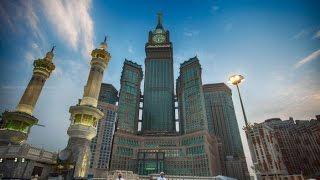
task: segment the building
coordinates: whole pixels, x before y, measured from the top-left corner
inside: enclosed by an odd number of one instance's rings
[[[220,174],[220,163],[218,141],[216,137],[209,134],[207,124],[202,86],[201,73],[201,69],[199,61],[196,57],[192,58],[181,65],[179,78],[177,82],[179,86],[177,94],[179,94],[178,101],[182,103],[178,109],[182,112],[189,112],[183,115],[184,131],[180,133],[175,131],[175,106],[173,72],[173,49],[170,40],[169,31],[163,28],[162,23],[161,16],[158,16],[158,23],[155,29],[149,32],[148,40],[145,46],[146,55],[145,64],[146,62],[144,89],[144,95],[140,95],[140,85],[142,78],[142,70],[140,65],[126,60],[124,64],[121,79],[121,87],[120,91],[117,129],[114,136],[114,142],[113,146],[110,170],[113,171],[119,170],[132,171],[140,175],[145,175],[157,173],[162,171],[172,175],[207,176],[213,176]],[[142,130],[138,133],[139,105],[141,98],[143,102],[142,112]]]
[[[57,162],[57,153],[50,152],[40,148],[33,147],[27,144],[23,144],[21,145],[0,146],[0,178],[7,179],[29,179],[37,176],[42,179],[47,179],[50,173],[54,171],[55,165]]]
[[[203,89],[205,102],[206,114],[208,121],[208,125],[210,134],[214,135],[220,138],[221,144],[222,144],[221,157],[222,166],[224,175],[232,177],[239,179],[248,179],[249,175],[247,165],[245,159],[238,125],[236,117],[233,103],[232,98],[232,91],[226,84],[222,83],[216,83],[214,84],[207,84],[203,85]]]
[[[117,179],[118,172],[121,172],[124,179],[135,180],[157,180],[159,176],[159,174],[141,175],[134,174],[132,171],[112,171],[107,173],[107,180],[112,180]],[[166,180],[167,179],[174,180],[236,180],[236,179],[224,176],[219,175],[217,176],[188,176],[170,175],[165,175]]]
[[[180,126],[182,134],[186,134],[194,132],[203,130],[208,131],[208,125],[205,106],[204,96],[202,87],[201,70],[201,66],[197,57],[193,57],[181,64],[180,69],[180,75],[177,81],[177,96],[179,100],[179,106],[180,114],[179,118],[180,122],[182,122]]]
[[[303,121],[299,120],[294,121],[293,118],[283,121],[278,118],[271,118],[262,123],[256,123],[250,126],[246,130],[246,134],[251,144],[252,157],[255,167],[255,171],[260,179],[265,179],[273,177],[292,175],[302,175],[307,178],[314,178],[319,177],[320,167],[320,143],[319,139],[320,135],[320,120]]]
[[[120,81],[121,86],[119,96],[119,102],[118,119],[122,119],[117,123],[117,129],[131,133],[136,134],[138,130],[139,106],[141,94],[141,90],[140,88],[143,75],[141,66],[129,60],[125,60],[123,66],[122,73]]]
[[[114,85],[102,83],[99,95],[98,102],[98,108],[104,113],[104,117],[98,122],[97,129],[97,135],[91,141],[91,146],[90,144],[91,152],[89,172],[89,175],[96,177],[98,177],[108,170],[111,153],[113,134],[115,129],[115,125],[117,116],[117,107],[116,103],[118,98],[118,91],[112,86]]]
[[[143,107],[142,126],[142,132],[145,134],[149,132],[175,132],[175,120],[174,97],[174,87],[173,64],[173,49],[172,44],[170,41],[169,31],[165,30],[162,25],[162,17],[158,18],[158,23],[154,31],[150,31],[149,34],[148,41],[145,46],[146,57],[145,62],[145,71],[144,92],[143,101],[144,109]]]
[[[111,104],[116,105],[116,104],[118,101],[118,92],[117,90],[113,85],[105,83],[102,83],[101,86],[98,99],[98,102],[102,102]]]

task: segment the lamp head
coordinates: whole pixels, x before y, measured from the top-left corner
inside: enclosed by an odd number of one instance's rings
[[[241,83],[243,80],[244,82],[244,76],[240,75],[233,75],[229,77],[229,83],[234,84],[232,85],[237,85]]]

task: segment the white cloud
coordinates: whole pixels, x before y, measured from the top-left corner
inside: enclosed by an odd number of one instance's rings
[[[57,32],[59,38],[66,42],[69,46],[75,50],[80,49],[85,57],[88,57],[90,52],[93,48],[93,40],[94,36],[93,31],[94,27],[93,21],[90,14],[91,2],[90,0],[85,0],[81,1],[75,0],[65,0],[61,1],[51,0],[44,1],[40,1],[43,8],[43,12],[48,20],[52,24],[53,30]]]
[[[298,62],[293,66],[296,68],[298,68],[306,63],[310,62],[311,61],[315,60],[320,57],[320,49],[312,53]]]
[[[320,30],[319,30],[314,34],[313,39],[320,39]]]

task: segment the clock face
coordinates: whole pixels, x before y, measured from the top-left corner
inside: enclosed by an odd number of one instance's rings
[[[152,38],[155,43],[163,43],[165,40],[166,39],[164,35],[160,34],[157,34],[152,37],[154,38]]]

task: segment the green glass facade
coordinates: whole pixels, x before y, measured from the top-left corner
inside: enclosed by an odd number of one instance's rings
[[[239,129],[236,117],[233,103],[232,98],[232,93],[230,88],[226,84],[222,83],[217,83],[215,84],[207,84],[203,85],[204,94],[209,133],[218,137],[222,143],[222,148],[220,152],[220,156],[222,164],[221,165],[224,175],[238,179],[243,180],[248,178],[248,170],[243,150],[242,145]]]
[[[123,67],[121,78],[121,87],[119,95],[119,101],[118,118],[122,120],[119,120],[117,125],[117,129],[121,129],[121,130],[133,133],[137,133],[138,127],[139,106],[140,100],[141,92],[140,88],[143,75],[141,66],[131,61],[125,60]]]
[[[115,105],[118,100],[118,92],[112,84],[102,83],[101,86],[99,94],[98,102],[99,101]]]
[[[208,128],[207,120],[206,116],[205,107],[204,96],[202,87],[201,72],[201,67],[198,58],[194,57],[185,62],[181,64],[180,71],[180,75],[177,81],[177,92],[180,115],[179,118],[181,123],[180,125],[181,133],[184,134],[193,132],[201,130],[207,130]]]
[[[145,73],[144,90],[143,110],[142,123],[142,130],[144,133],[163,132],[174,132],[175,130],[174,89],[173,65],[172,52],[172,48],[171,43],[169,40],[169,32],[164,30],[161,25],[157,27],[154,31],[150,31],[149,36],[149,40],[146,45]],[[163,43],[154,42],[152,37],[159,34],[167,38]]]
[[[206,84],[203,86],[205,99],[206,111],[208,120],[209,132],[221,138],[223,142],[224,146],[224,150],[226,155],[239,156],[243,156],[244,154],[241,141],[239,129],[236,117],[233,103],[232,99],[232,95],[231,91],[229,87],[223,83],[218,83],[214,84]]]

